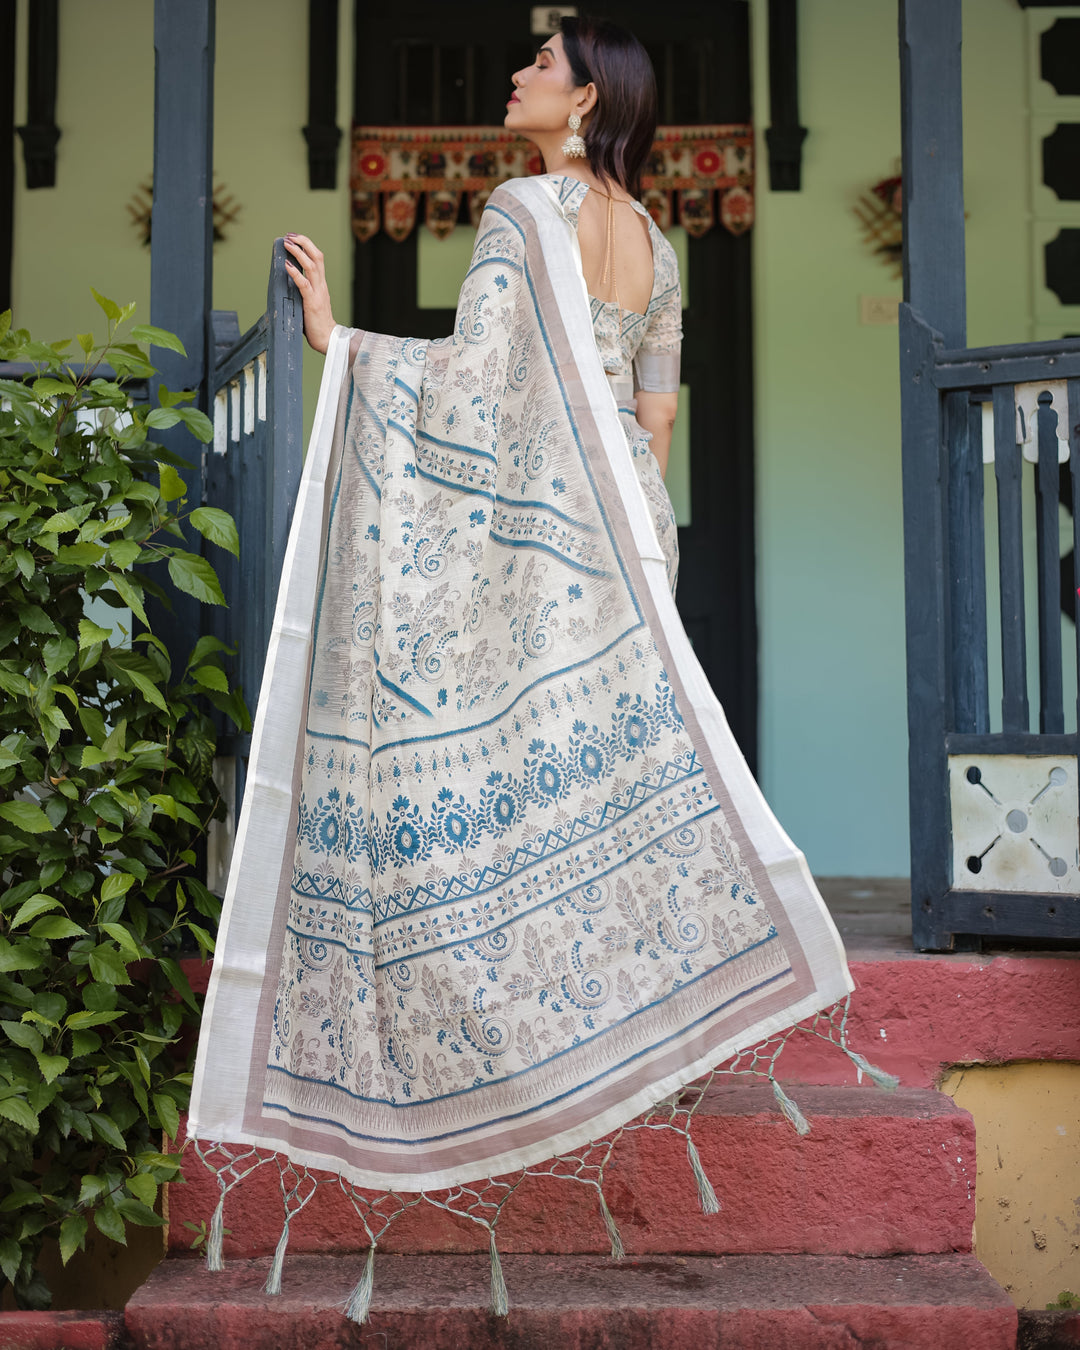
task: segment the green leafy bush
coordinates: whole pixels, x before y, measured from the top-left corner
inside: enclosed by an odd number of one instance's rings
[[[199,1008],[177,959],[183,949],[211,951],[220,904],[197,877],[197,846],[221,804],[210,772],[217,742],[205,698],[246,729],[248,718],[239,691],[230,691],[216,638],[198,639],[183,670],[171,670],[167,647],[149,628],[144,603],[148,594],[167,600],[170,585],[209,603],[224,603],[212,564],[185,546],[187,526],[235,553],[238,545],[233,519],[220,509],[187,509],[177,459],[150,443],[151,431],[183,422],[200,442],[210,440],[211,426],[186,393],[160,389],[159,407],[133,406],[121,382],[154,374],[139,342],[182,350],[175,336],[140,326],[117,338],[135,306],[121,308],[94,292],[108,320],[107,340],[80,334],[81,372],[69,363],[68,344],[37,343],[0,316],[0,361],[31,362],[36,378],[0,381],[0,1205],[0,1267],[20,1306],[46,1306],[51,1296],[34,1267],[43,1240],[55,1236],[64,1262],[84,1244],[90,1217],[102,1233],[123,1243],[127,1224],[160,1225],[154,1208],[160,1184],[177,1174],[178,1159],[162,1152],[162,1131],[174,1138],[191,1086],[185,1063]],[[96,374],[108,362],[116,377]]]

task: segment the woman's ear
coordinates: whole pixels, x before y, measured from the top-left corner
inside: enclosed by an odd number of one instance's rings
[[[574,111],[583,118],[593,110],[597,103],[597,92],[595,83],[591,82],[580,90],[579,95],[574,107]]]

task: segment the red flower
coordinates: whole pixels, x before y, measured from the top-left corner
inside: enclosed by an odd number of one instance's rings
[[[711,175],[717,173],[721,167],[721,159],[715,149],[709,148],[699,151],[694,158],[694,167],[697,172],[704,175]]]
[[[386,170],[386,159],[376,151],[370,151],[361,156],[359,163],[360,172],[365,176],[374,178],[383,175]]]

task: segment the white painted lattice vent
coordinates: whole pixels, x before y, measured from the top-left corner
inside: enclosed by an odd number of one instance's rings
[[[976,755],[950,755],[949,760],[954,889],[1069,894],[1080,894],[1080,846],[1078,842],[1077,760],[1072,756]]]

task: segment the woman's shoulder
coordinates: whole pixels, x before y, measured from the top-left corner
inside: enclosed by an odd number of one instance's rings
[[[649,223],[649,232],[654,244],[654,250],[658,253],[662,253],[673,258],[677,257],[674,247],[651,212],[646,210]]]
[[[650,213],[649,220],[649,229],[653,244],[654,265],[656,280],[654,287],[654,295],[659,296],[679,281],[679,271],[678,256],[674,247]]]
[[[587,191],[587,185],[580,180],[566,175],[544,174],[510,178],[497,185],[487,199],[487,204],[514,214],[523,209],[535,216],[548,210],[559,213],[576,223],[577,212]]]
[[[529,196],[535,193],[538,187],[553,193],[560,202],[577,195],[584,196],[588,186],[584,181],[570,175],[552,174],[530,174],[522,176],[508,178],[500,183],[492,192],[493,197],[497,194],[508,194],[516,197]]]

